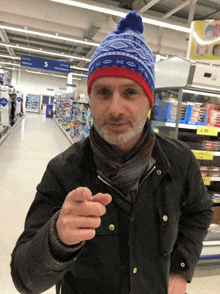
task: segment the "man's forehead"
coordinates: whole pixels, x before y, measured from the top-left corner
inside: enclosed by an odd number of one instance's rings
[[[106,87],[123,87],[121,88],[130,87],[140,87],[140,85],[134,81],[130,79],[125,78],[111,77],[107,77],[105,78],[101,78],[96,80],[93,85],[95,88]]]

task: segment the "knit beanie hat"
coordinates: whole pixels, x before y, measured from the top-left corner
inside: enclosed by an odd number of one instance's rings
[[[127,17],[121,19],[116,30],[109,33],[105,39],[103,39],[93,55],[90,62],[88,72],[88,94],[93,83],[97,78],[104,77],[122,77],[131,79],[141,86],[148,97],[151,109],[153,106],[153,95],[155,86],[154,77],[154,56],[151,50],[146,43],[143,34],[144,28],[141,16],[135,11],[131,11],[125,16]]]

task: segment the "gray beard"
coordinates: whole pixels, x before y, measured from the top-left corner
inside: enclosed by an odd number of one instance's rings
[[[93,119],[94,126],[99,135],[108,143],[112,145],[115,145],[120,147],[120,145],[123,145],[127,143],[138,134],[142,131],[146,122],[146,118],[143,119],[139,121],[135,129],[133,128],[131,128],[131,130],[125,133],[121,133],[110,135],[101,128],[99,126],[96,122],[94,118]]]

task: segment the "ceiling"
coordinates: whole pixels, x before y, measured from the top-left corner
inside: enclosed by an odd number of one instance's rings
[[[116,29],[117,23],[120,18],[118,15],[122,15],[128,12],[128,10],[135,10],[152,23],[152,20],[161,21],[165,24],[175,24],[187,29],[193,20],[220,19],[220,0],[129,0],[125,1],[119,0],[96,0],[92,1],[84,0],[80,1],[62,0],[0,0],[0,65],[5,68],[19,68],[20,60],[21,55],[28,55],[57,60],[64,60],[70,62],[71,66],[71,71],[80,78],[86,75],[89,60],[97,47],[99,42],[112,30]],[[185,57],[187,52],[189,33],[159,26],[149,23],[145,23],[145,29],[144,34],[146,39],[154,54],[169,55],[167,56],[177,55]],[[96,11],[101,7],[104,9],[111,9],[111,11],[101,12]],[[69,1],[73,6],[57,2]],[[77,7],[78,4],[88,6],[85,8]]]

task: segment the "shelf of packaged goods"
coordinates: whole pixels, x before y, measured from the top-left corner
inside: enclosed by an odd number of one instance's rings
[[[66,136],[72,144],[74,143],[67,131],[61,126],[63,125],[60,125],[60,124],[56,118],[54,116],[54,119],[57,124]]]
[[[160,127],[170,127],[174,128],[176,125],[176,123],[165,122],[155,121],[153,120],[152,122],[153,126]],[[196,125],[184,124],[179,123],[178,126],[178,128],[183,129],[188,129],[197,130],[199,126],[200,125]],[[220,128],[218,128],[218,132],[220,132]]]
[[[214,198],[213,201],[215,204],[220,204],[220,198]],[[219,179],[219,181],[220,181],[220,180]]]
[[[205,178],[210,178],[211,183],[213,180],[213,182],[220,181],[220,177],[207,177]]]
[[[215,157],[220,156],[220,152],[218,151],[202,150],[191,149],[193,153],[193,151],[209,152],[212,152],[214,157],[215,156],[217,156]]]

